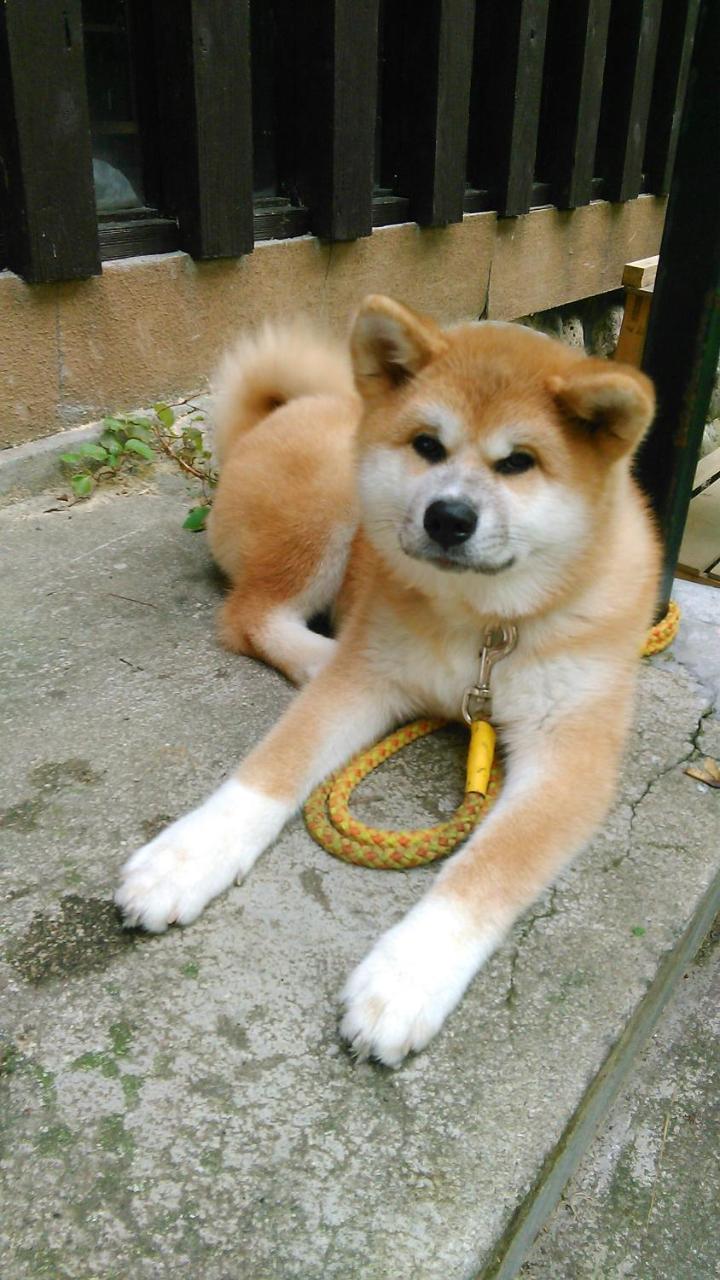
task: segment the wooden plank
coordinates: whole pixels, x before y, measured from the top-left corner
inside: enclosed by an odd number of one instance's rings
[[[80,0],[5,0],[0,7],[0,113],[3,123],[0,139],[0,163],[4,174],[0,187],[7,233],[7,264],[31,282],[85,278],[101,271],[85,78]]]
[[[702,574],[709,574],[720,558],[720,481],[716,481],[705,489],[690,501],[679,553],[680,559],[685,566]]]
[[[469,177],[475,187],[491,191],[495,207],[501,215],[517,215],[527,212],[531,205],[539,124],[543,64],[548,16],[548,0],[515,0],[510,5],[501,0],[479,6],[477,14],[470,120]]]
[[[153,0],[157,60],[156,77],[163,144],[161,150],[164,206],[178,217],[182,247],[199,259],[242,255],[253,248],[253,236],[249,0],[162,0]]]
[[[656,278],[659,259],[656,255],[626,264],[623,271],[622,282],[624,286],[636,289],[652,289]]]
[[[611,11],[598,142],[598,171],[605,181],[604,196],[613,201],[624,201],[636,197],[641,190],[643,160],[663,0],[615,0]]]
[[[99,228],[100,254],[103,262],[121,258],[133,257],[142,254],[156,254],[175,251],[180,247],[178,227],[174,220],[157,217],[149,217],[145,219],[123,219],[120,213],[116,218],[101,221]]]
[[[466,182],[466,165],[475,9],[474,0],[428,0],[424,3],[407,11],[404,46],[405,72],[402,78],[401,100],[396,99],[395,108],[402,112],[404,129],[400,158],[399,186],[403,194],[409,196],[411,216],[421,225],[432,226],[444,225],[462,220]]]
[[[552,202],[561,208],[572,208],[589,203],[591,198],[611,0],[557,0],[550,8],[543,87],[543,96],[538,153],[538,174],[546,174],[551,184]]]
[[[301,93],[298,100],[296,189],[302,202],[308,209],[314,234],[333,241],[346,241],[371,234],[377,88],[378,0],[299,0],[293,8],[296,27]]]
[[[667,0],[663,6],[645,152],[645,189],[658,194],[665,194],[669,189],[677,145],[679,124],[686,90],[700,0]]]
[[[720,447],[699,460],[694,479],[692,493],[692,499],[720,478]]]
[[[641,364],[646,338],[652,298],[652,290],[627,290],[623,320],[614,358],[619,361],[637,366]]]
[[[659,406],[656,421],[639,457],[639,474],[657,512],[665,540],[665,568],[662,590],[662,604],[668,600],[694,480],[695,469],[720,350],[720,167],[715,161],[720,152],[720,96],[717,92],[717,68],[720,57],[720,7],[715,0],[702,0],[654,293],[654,299],[646,341],[643,367],[656,383]]]

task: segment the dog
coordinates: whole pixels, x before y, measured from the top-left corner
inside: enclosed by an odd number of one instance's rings
[[[370,296],[359,306],[348,350],[302,326],[268,328],[243,340],[225,361],[218,388],[219,483],[208,530],[213,555],[232,583],[221,614],[220,637],[230,649],[262,659],[304,687],[275,728],[204,804],[172,825],[127,862],[116,898],[126,924],[156,931],[194,920],[209,901],[245,875],[318,781],[391,728],[420,714],[458,719],[465,688],[473,683],[484,630],[504,624],[517,627],[517,645],[493,672],[493,718],[502,745],[505,779],[498,803],[408,914],[383,935],[344,986],[341,1033],[356,1054],[392,1066],[426,1046],[512,924],[593,834],[609,809],[631,715],[640,649],[656,605],[660,559],[657,535],[631,472],[632,458],[654,415],[654,390],[635,368],[594,358],[522,326],[484,321],[443,330],[431,320],[384,296]],[[307,620],[323,609],[333,612],[336,639],[309,630]]]

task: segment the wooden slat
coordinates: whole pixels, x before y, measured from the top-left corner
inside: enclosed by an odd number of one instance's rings
[[[598,171],[605,180],[604,196],[612,201],[623,201],[637,197],[641,189],[643,160],[663,0],[613,0],[609,30],[598,145]]]
[[[656,383],[659,407],[656,421],[640,457],[640,475],[660,519],[666,547],[662,602],[667,602],[693,485],[695,469],[720,349],[720,165],[720,96],[717,91],[717,69],[720,58],[720,7],[715,0],[702,0],[670,194],[642,366]]]
[[[377,88],[378,0],[300,0],[292,7],[298,42],[298,84],[296,190],[310,214],[311,228],[316,235],[334,241],[346,241],[371,234]]]
[[[635,289],[652,289],[656,278],[659,259],[657,255],[637,260],[626,264],[623,271],[622,284],[627,287]]]
[[[550,7],[537,170],[540,176],[546,175],[551,184],[552,202],[561,208],[572,208],[590,203],[591,198],[611,0],[554,0]]]
[[[645,153],[645,189],[657,194],[664,194],[668,191],[676,152],[680,118],[685,95],[699,8],[699,0],[666,0],[663,7]]]
[[[527,212],[531,205],[540,112],[543,64],[548,14],[548,0],[492,0],[478,7],[471,105],[471,125],[468,169],[471,182],[479,189],[489,189],[499,214],[516,215]]]
[[[80,0],[5,0],[0,7],[0,115],[3,121],[0,148],[4,213],[7,232],[7,264],[33,283],[88,277],[100,271],[100,261],[84,66]]]
[[[424,4],[411,7],[406,13],[404,52],[405,66],[401,94],[396,97],[394,107],[403,113],[403,141],[400,158],[400,191],[409,197],[411,217],[422,225],[444,225],[462,220],[465,190],[469,108],[475,9],[474,0],[426,0]]]
[[[239,255],[253,249],[253,234],[249,0],[153,0],[157,57],[157,81],[162,139],[163,210],[177,215],[182,246],[196,258],[214,258]]]

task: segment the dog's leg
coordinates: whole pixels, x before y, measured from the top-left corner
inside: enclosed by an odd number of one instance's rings
[[[310,630],[302,614],[292,601],[272,603],[254,597],[241,585],[232,589],[220,611],[219,636],[224,646],[232,651],[258,658],[279,670],[297,685],[308,683],[330,661],[337,649],[337,641]]]
[[[333,663],[302,691],[281,720],[241,766],[203,805],[178,821],[133,856],[123,869],[123,879],[115,897],[126,924],[160,932],[172,923],[188,924],[198,916],[206,904],[235,880],[246,875],[261,852],[274,840],[289,817],[295,812],[314,785],[363,746],[380,736],[401,714],[400,703],[365,672],[355,655],[347,665],[341,652]]]
[[[580,715],[559,720],[542,733],[528,734],[511,752],[500,800],[461,852],[451,859],[431,889],[401,922],[388,931],[350,977],[342,997],[346,1006],[341,1031],[360,1057],[373,1056],[388,1065],[398,1065],[409,1051],[423,1049],[460,999],[470,980],[496,947],[514,920],[552,880],[564,863],[586,843],[610,806],[628,711],[622,700],[608,701],[602,706],[596,701]]]

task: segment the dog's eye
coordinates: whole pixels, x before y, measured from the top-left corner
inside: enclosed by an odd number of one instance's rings
[[[520,474],[533,468],[536,464],[535,458],[530,454],[521,450],[515,450],[511,454],[504,458],[497,461],[494,465],[494,470],[498,473],[504,475],[513,475]]]
[[[414,437],[411,443],[413,448],[418,455],[430,463],[435,464],[442,462],[447,456],[447,451],[441,442],[435,437],[426,433],[421,433]]]

